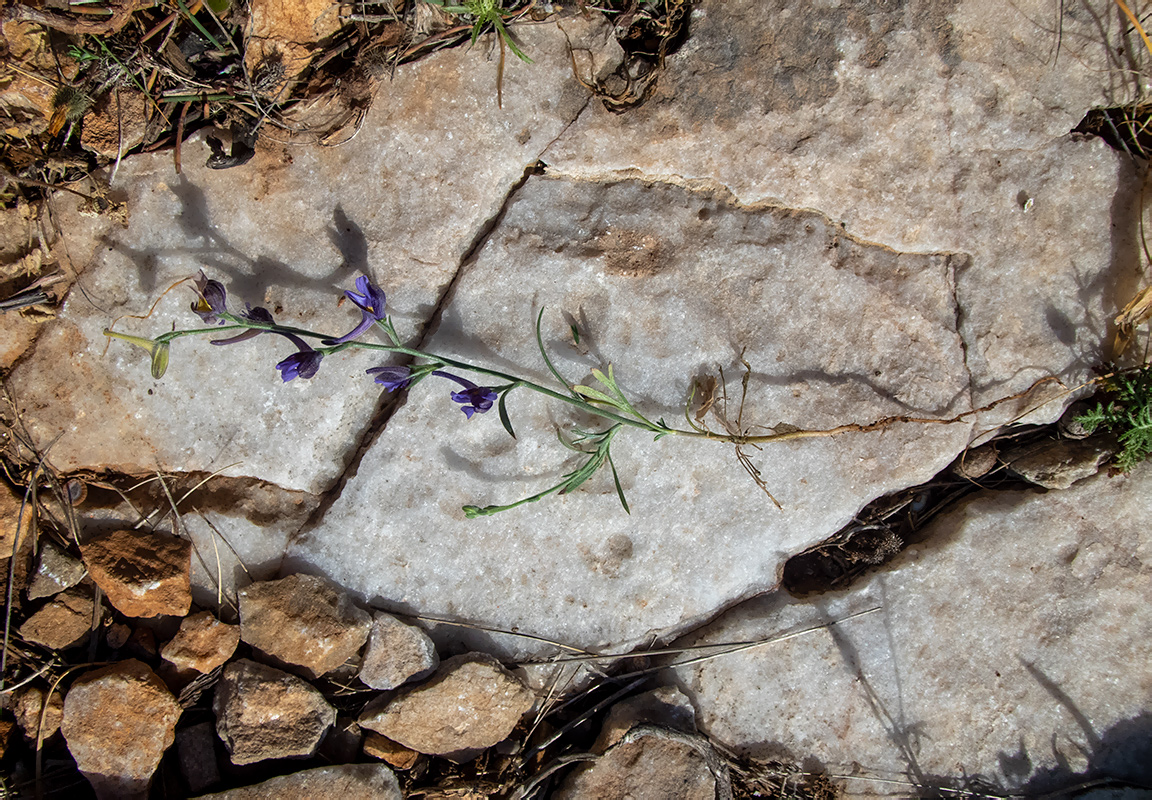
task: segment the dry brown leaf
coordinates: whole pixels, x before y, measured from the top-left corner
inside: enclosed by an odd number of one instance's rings
[[[695,414],[695,418],[698,423],[702,422],[704,417],[714,404],[716,397],[716,393],[717,381],[715,377],[710,376],[696,380],[696,388],[699,395],[699,405]]]
[[[1138,292],[1115,319],[1117,330],[1113,348],[1113,358],[1120,357],[1133,341],[1135,328],[1152,318],[1152,285]]]

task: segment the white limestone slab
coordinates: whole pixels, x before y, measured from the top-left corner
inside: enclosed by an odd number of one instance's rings
[[[770,201],[785,207],[817,209],[854,236],[904,252],[964,252],[971,260],[958,279],[957,294],[978,406],[1029,388],[1038,379],[1057,373],[1068,387],[1084,381],[1091,366],[1108,357],[1100,345],[1117,300],[1103,286],[1139,273],[1137,249],[1126,246],[1135,222],[1133,188],[1105,144],[1069,138],[1069,132],[1094,105],[1127,102],[1137,96],[1130,65],[1118,64],[1117,51],[1137,64],[1148,54],[1111,1],[1053,5],[1045,0],[1008,4],[991,0],[891,4],[835,3],[803,8],[781,0],[704,1],[692,10],[690,38],[668,61],[649,102],[621,117],[594,103],[543,157],[555,173],[590,179],[637,174],[670,181],[707,181],[726,187],[742,202]],[[992,425],[1034,408],[1041,394],[985,420]],[[1051,422],[1062,408],[1057,402],[1029,418]]]
[[[964,780],[984,780],[1003,790],[1043,793],[1072,785],[1085,778],[1105,777],[1149,783],[1148,710],[1152,680],[1152,616],[1145,602],[1152,588],[1152,545],[1147,532],[1152,465],[1145,464],[1126,477],[1096,476],[1063,491],[987,493],[965,502],[932,524],[925,540],[852,589],[798,601],[781,592],[734,609],[701,633],[698,642],[754,640],[880,605],[881,611],[818,632],[678,670],[683,686],[691,693],[703,729],[724,744],[760,759],[801,761],[839,776],[856,776],[846,783],[850,796],[906,796],[944,785],[962,789]]]
[[[212,347],[204,339],[177,342],[164,380],[152,381],[145,352],[119,341],[107,346],[101,330],[126,314],[144,315],[165,288],[202,270],[227,285],[236,311],[245,301],[268,307],[279,321],[343,334],[358,321],[358,314],[335,307],[360,273],[399,289],[390,309],[403,336],[419,333],[472,242],[539,154],[574,118],[590,96],[572,74],[567,42],[600,50],[607,45],[608,25],[568,20],[563,32],[555,25],[523,27],[524,47],[536,57],[535,65],[512,63],[504,71],[504,109],[496,104],[496,63],[482,47],[451,50],[397,70],[395,79],[382,85],[358,136],[337,147],[276,143],[286,135],[269,122],[256,157],[247,165],[214,172],[203,165],[210,152],[199,136],[184,144],[181,175],[175,174],[171,153],[128,158],[118,169],[112,197],[126,201],[130,216],[126,228],[109,219],[93,220],[77,214],[74,201],[60,201],[55,219],[74,269],[83,273],[61,312],[11,378],[24,421],[42,446],[55,439],[52,456],[57,469],[106,468],[126,472],[213,470],[239,460],[225,475],[256,477],[296,491],[322,492],[340,473],[368,423],[379,393],[362,372],[369,365],[355,355],[324,366],[316,380],[282,384],[272,365],[295,350],[289,343]],[[145,337],[200,322],[187,311],[192,294],[181,287],[161,300],[150,320],[122,319],[116,329]]]
[[[781,511],[745,475],[728,444],[628,431],[612,451],[632,513],[622,512],[609,473],[600,474],[579,491],[483,519],[465,520],[461,506],[509,503],[551,486],[579,463],[556,443],[556,432],[599,425],[525,390],[516,390],[507,404],[518,439],[509,438],[494,412],[467,421],[448,395],[457,385],[432,376],[410,393],[320,523],[293,542],[285,566],[320,571],[385,608],[466,619],[552,637],[586,647],[622,647],[682,629],[724,605],[773,586],[786,556],[833,533],[873,496],[928,479],[968,442],[970,425],[895,425],[880,432],[776,444],[752,453]],[[745,208],[721,193],[634,181],[605,184],[533,178],[521,189],[474,262],[459,276],[429,350],[515,372],[564,391],[547,374],[532,332],[536,314],[546,308],[542,336],[558,368],[571,382],[590,381],[590,370],[613,364],[620,384],[645,414],[685,428],[684,405],[693,379],[723,370],[731,383],[729,416],[736,421],[743,353],[753,369],[743,425],[823,428],[895,415],[948,417],[967,406],[967,382],[952,296],[952,258],[947,255],[907,255],[854,241],[821,215],[766,206]],[[581,346],[573,345],[570,320],[581,330]]]

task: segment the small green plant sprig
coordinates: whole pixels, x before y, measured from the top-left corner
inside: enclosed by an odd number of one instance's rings
[[[246,306],[243,312],[228,311],[225,286],[201,273],[192,280],[197,298],[191,309],[208,327],[174,330],[150,339],[105,329],[103,334],[141,347],[149,353],[152,377],[159,380],[167,370],[173,341],[186,336],[231,333],[235,335],[210,340],[212,345],[229,345],[269,334],[288,340],[297,350],[275,365],[283,381],[314,378],[326,358],[347,349],[365,349],[405,358],[409,364],[387,364],[365,370],[388,393],[401,393],[434,376],[457,384],[449,394],[468,420],[496,408],[501,424],[510,436],[517,438],[507,406],[507,397],[517,389],[528,390],[569,405],[609,423],[603,430],[575,430],[566,438],[560,430],[556,433],[564,446],[582,456],[582,463],[551,487],[510,504],[462,507],[467,518],[487,516],[540,500],[551,495],[572,493],[606,465],[611,470],[618,497],[625,511],[631,513],[609,449],[617,435],[627,428],[636,428],[660,438],[670,435],[705,439],[735,446],[738,459],[764,492],[779,506],[743,449],[771,442],[878,430],[896,421],[950,424],[990,407],[967,412],[949,420],[892,417],[865,424],[851,423],[828,429],[808,430],[789,427],[765,434],[752,435],[743,425],[741,412],[735,423],[728,421],[725,412],[718,413],[726,432],[713,431],[700,421],[714,402],[714,380],[693,421],[689,416],[695,389],[684,407],[689,429],[673,428],[662,418],[653,421],[638,410],[620,388],[612,365],[591,371],[597,387],[567,382],[548,355],[540,332],[544,309],[536,317],[535,335],[541,358],[561,390],[553,389],[523,377],[402,344],[390,317],[385,312],[385,292],[363,275],[356,280],[357,291],[343,292],[361,312],[361,322],[341,337],[277,323],[267,308]],[[360,337],[372,329],[379,329],[388,343],[363,342]],[[461,376],[460,372],[473,374],[482,384]]]
[[[502,108],[502,82],[505,60],[505,45],[520,59],[527,63],[533,63],[531,58],[527,56],[517,44],[508,30],[504,20],[510,12],[502,6],[499,0],[464,0],[463,5],[449,4],[448,0],[424,0],[430,4],[436,6],[451,14],[471,17],[473,21],[471,35],[471,44],[475,44],[479,36],[490,25],[497,35],[500,49],[497,77],[498,106]]]
[[[1115,458],[1115,467],[1124,472],[1128,472],[1152,454],[1152,365],[1146,364],[1139,367],[1114,373],[1103,381],[1106,398],[1097,402],[1096,407],[1074,418],[1088,433],[1093,433],[1101,426],[1117,435],[1123,450]]]

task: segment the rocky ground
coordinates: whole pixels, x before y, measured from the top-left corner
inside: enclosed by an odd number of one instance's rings
[[[258,1],[223,10],[123,4],[95,24],[75,11],[7,6],[5,300],[6,487],[0,498],[7,595],[0,738],[5,789],[20,797],[536,797],[1141,796],[1152,791],[1150,466],[1122,470],[1123,430],[1087,432],[1080,417],[1122,395],[1120,378],[1145,375],[1149,283],[1141,239],[1146,160],[1138,120],[1149,52],[1119,2],[846,2],[804,5],[759,0],[510,6],[504,46],[478,3],[454,12],[426,2],[293,6]],[[420,363],[356,349],[324,356],[317,373],[286,382],[273,366],[292,352],[280,336],[217,348],[196,337],[173,340],[165,365],[105,329],[148,338],[201,323],[188,309],[199,272],[225,287],[231,310],[259,304],[281,324],[339,335],[355,324],[355,280],[364,274],[387,292],[387,310],[405,347],[537,381],[591,384],[607,366],[646,418],[775,440],[742,445],[624,430],[613,443],[612,464],[575,490],[475,520],[463,509],[511,503],[546,489],[578,465],[555,441],[597,421],[517,386],[503,410],[464,416],[434,376],[402,393],[383,392],[364,370]],[[43,82],[64,81],[105,99],[68,110]],[[108,36],[103,74],[77,53],[99,50],[92,24]],[[214,50],[191,20],[240,41]]]

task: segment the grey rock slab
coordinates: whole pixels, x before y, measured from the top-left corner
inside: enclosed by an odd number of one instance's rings
[[[200,796],[197,800],[280,800],[287,797],[309,798],[313,800],[402,800],[403,796],[397,779],[393,771],[383,764],[351,764],[316,768],[274,778],[255,785],[228,790],[223,792]]]
[[[469,620],[589,647],[620,647],[688,626],[726,604],[772,587],[785,557],[830,535],[875,496],[924,481],[945,466],[969,441],[970,425],[896,423],[879,431],[767,444],[762,451],[745,448],[783,509],[779,511],[741,468],[729,444],[627,430],[616,437],[612,456],[632,511],[624,514],[607,470],[576,491],[491,517],[466,520],[461,506],[509,503],[551,487],[579,462],[556,441],[557,431],[605,427],[523,388],[512,392],[507,405],[518,439],[509,438],[494,412],[467,420],[448,395],[458,386],[433,376],[414,388],[320,522],[293,540],[285,568],[317,570],[380,605]],[[726,374],[729,420],[740,418],[742,351],[752,370],[741,424],[755,434],[783,424],[811,429],[868,423],[896,414],[945,419],[968,408],[968,381],[952,295],[955,258],[949,254],[905,254],[854,240],[819,213],[737,203],[725,192],[641,181],[587,182],[545,178],[529,178],[455,286],[428,350],[509,371],[564,391],[545,371],[532,326],[543,308],[542,340],[567,381],[594,383],[589,370],[612,364],[621,387],[645,415],[687,429],[683,407],[696,378]],[[714,412],[706,418],[713,430],[725,430]],[[571,322],[580,327],[581,345],[573,345]],[[519,649],[540,652],[540,644],[522,643]]]
[[[322,738],[335,721],[335,711],[318,691],[301,679],[282,671],[245,659],[238,659],[226,667],[216,688],[213,703],[218,735],[227,747],[233,764],[242,765],[277,758],[306,757],[314,754]]]
[[[701,729],[720,743],[752,757],[822,765],[830,774],[856,776],[846,783],[850,796],[906,795],[926,786],[961,786],[966,777],[977,776],[1004,790],[1042,793],[1075,784],[1084,777],[1108,776],[1147,785],[1152,779],[1148,732],[1149,686],[1152,681],[1152,617],[1146,600],[1152,590],[1152,545],[1147,534],[1152,465],[1146,463],[1126,477],[1096,475],[1059,492],[1008,491],[974,496],[930,525],[925,539],[853,589],[800,600],[777,594],[732,610],[694,640],[698,643],[760,639],[837,619],[879,605],[879,611],[791,639],[679,670],[681,685],[694,701]]]
[[[101,335],[118,317],[146,314],[165,289],[203,269],[226,284],[236,311],[246,302],[266,307],[282,322],[341,335],[353,327],[359,316],[335,307],[358,274],[369,273],[392,294],[390,309],[404,338],[419,333],[476,236],[540,153],[575,117],[590,96],[573,75],[567,44],[603,50],[610,40],[610,25],[573,19],[564,25],[521,26],[518,33],[535,64],[509,63],[504,70],[504,108],[496,107],[496,64],[481,47],[452,49],[396,70],[394,79],[382,85],[357,135],[339,146],[276,143],[283,133],[269,125],[255,158],[246,166],[214,171],[203,166],[210,152],[199,134],[183,146],[181,175],[176,175],[171,153],[136,157],[121,163],[112,187],[114,198],[127,203],[128,223],[82,217],[71,200],[57,200],[54,221],[66,233],[63,247],[82,279],[9,383],[26,424],[37,441],[55,440],[53,461],[62,472],[89,467],[148,475],[158,468],[251,476],[288,488],[319,493],[340,475],[372,415],[380,390],[363,372],[376,361],[363,352],[329,360],[316,380],[283,384],[272,365],[294,351],[287,342],[212,347],[204,338],[177,341],[164,379],[152,380],[145,350]],[[121,319],[116,329],[143,337],[200,323],[188,310],[192,292],[183,285],[163,297],[148,320]]]
[[[782,0],[705,0],[693,7],[690,38],[668,61],[648,102],[620,117],[595,102],[542,157],[555,173],[600,180],[629,173],[678,182],[706,181],[724,186],[743,202],[771,201],[785,207],[819,209],[853,236],[904,252],[947,252],[970,257],[957,279],[957,295],[977,406],[1026,389],[1041,378],[1058,374],[1068,387],[1078,384],[1102,355],[1100,344],[1115,303],[1110,288],[1139,264],[1116,243],[1133,231],[1132,185],[1122,161],[1101,142],[1068,135],[1090,108],[1137,96],[1128,66],[1117,64],[1111,47],[1146,58],[1142,43],[1126,39],[1129,27],[1113,4],[1099,0],[1057,10],[1045,0],[1006,4],[988,0],[886,4],[847,2],[802,9]],[[993,421],[1003,422],[1059,393],[1056,386],[1001,410]],[[1059,415],[1061,403],[1049,403],[1032,419],[1049,421]],[[1057,16],[1063,10],[1061,54],[1056,58]]]
[[[439,666],[439,658],[432,640],[422,629],[402,622],[393,616],[377,611],[374,615],[358,678],[372,689],[387,690],[394,689],[407,682],[427,677]]]

